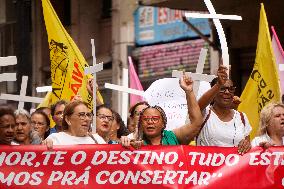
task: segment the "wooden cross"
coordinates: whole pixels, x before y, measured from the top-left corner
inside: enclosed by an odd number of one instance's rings
[[[198,63],[196,69],[196,73],[186,72],[185,73],[181,71],[174,70],[172,73],[172,77],[176,77],[180,78],[185,74],[192,78],[193,82],[194,80],[193,89],[194,93],[196,97],[197,97],[200,84],[200,81],[205,81],[210,82],[217,76],[213,75],[202,74],[203,72],[205,62],[207,53],[207,49],[202,48],[200,52]],[[189,122],[189,118],[188,115],[185,122],[187,123]]]
[[[39,93],[44,92],[52,92],[52,86],[43,86],[41,87],[36,87],[36,91]]]
[[[128,88],[128,69],[123,69],[123,86],[107,83],[105,83],[105,88],[106,88],[118,91],[123,92],[122,101],[122,109],[121,116],[123,121],[127,124],[127,120],[128,104],[128,96],[129,94],[133,94],[138,95],[143,97],[144,91],[136,90],[137,89]]]
[[[28,96],[24,96],[26,95],[26,91],[28,79],[28,76],[22,76],[22,80],[20,92],[20,95],[6,94],[2,94],[0,95],[0,99],[4,100],[8,100],[17,101],[19,102],[18,107],[18,109],[23,109],[24,107],[24,102],[39,103],[40,103],[45,99],[43,98],[34,97]]]
[[[222,52],[223,65],[227,67],[229,71],[229,58],[228,47],[225,34],[223,28],[221,24],[220,19],[238,20],[242,20],[242,18],[241,16],[233,15],[228,15],[216,14],[216,12],[210,0],[204,0],[205,3],[207,8],[208,9],[210,14],[191,13],[186,13],[185,15],[186,17],[199,18],[213,18],[213,22],[216,27],[218,35],[220,40]]]
[[[93,113],[95,116],[96,112],[96,94],[97,90],[96,85],[96,78],[97,78],[95,73],[99,72],[99,71],[103,70],[103,63],[97,64],[96,63],[95,47],[94,43],[94,39],[91,39],[92,52],[93,62],[93,66],[92,66],[85,68],[84,72],[86,75],[89,74],[93,74]],[[92,130],[95,134],[96,132],[96,119],[93,119],[92,128]]]
[[[185,74],[192,78],[193,82],[194,80],[193,90],[195,95],[197,96],[200,84],[200,81],[205,81],[210,82],[216,77],[215,75],[211,75],[203,74],[203,70],[206,58],[207,53],[207,49],[202,48],[200,52],[199,58],[196,70],[196,73],[186,72],[185,73],[181,71],[173,70],[172,75],[172,77],[175,77],[180,78]]]
[[[0,57],[0,67],[6,66],[15,65],[17,64],[17,60],[16,56],[10,56],[6,57]],[[4,73],[0,74],[0,82],[5,81],[14,81],[18,80],[16,78],[16,73]]]

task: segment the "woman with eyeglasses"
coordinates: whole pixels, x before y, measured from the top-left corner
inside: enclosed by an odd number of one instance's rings
[[[101,105],[96,108],[96,131],[98,134],[100,136],[108,143],[110,139],[110,133],[112,124],[114,120],[114,118],[113,113],[111,109],[104,105]]]
[[[180,81],[180,86],[185,92],[187,101],[189,118],[192,122],[171,131],[165,130],[167,122],[167,118],[165,112],[161,107],[157,106],[148,106],[144,108],[140,114],[138,125],[139,129],[139,139],[137,140],[143,139],[144,145],[169,145],[188,144],[197,135],[201,125],[202,121],[202,117],[201,112],[196,100],[195,96],[193,92],[193,81],[189,78],[187,76],[183,76]],[[127,147],[131,145],[139,149],[139,141],[135,141],[131,142],[127,137],[121,137],[122,145]]]
[[[53,145],[63,145],[84,144],[106,144],[105,140],[97,134],[93,134],[89,132],[91,124],[93,117],[93,115],[88,108],[87,103],[80,101],[72,101],[66,105],[63,115],[62,127],[63,131],[61,132],[51,134],[42,144],[47,145],[48,148],[52,148]]]
[[[41,140],[42,140],[46,139],[49,135],[50,131],[50,121],[48,117],[45,112],[41,111],[36,111],[31,114],[31,125],[34,131],[36,131]]]
[[[250,142],[250,137],[249,135],[252,129],[246,116],[244,113],[234,110],[237,103],[234,102],[234,96],[235,88],[232,81],[228,79],[227,68],[223,66],[220,66],[217,74],[218,78],[215,82],[211,83],[211,89],[204,94],[199,100],[198,103],[203,114],[204,119],[201,130],[199,134],[196,138],[196,144],[199,146],[211,146],[234,147],[238,147],[238,153],[243,154],[250,150],[251,147]],[[211,102],[211,106],[208,106]]]

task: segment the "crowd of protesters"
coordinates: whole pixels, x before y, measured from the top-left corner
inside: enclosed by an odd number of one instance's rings
[[[210,89],[197,101],[193,90],[193,81],[187,76],[183,76],[180,80],[180,87],[185,91],[188,108],[188,114],[190,122],[171,131],[165,129],[167,124],[167,117],[163,109],[158,106],[151,106],[146,102],[139,102],[131,107],[129,113],[128,123],[126,126],[119,114],[110,108],[102,104],[97,106],[95,115],[89,110],[87,104],[78,97],[70,102],[60,100],[49,107],[40,108],[30,114],[25,110],[14,110],[7,105],[0,105],[0,144],[5,145],[24,145],[43,144],[50,148],[56,145],[91,144],[121,144],[126,147],[132,146],[138,148],[144,145],[187,145],[193,140],[197,146],[212,146],[237,147],[239,154],[243,154],[249,151],[251,147],[257,146],[268,147],[276,145],[280,146],[284,144],[284,107],[283,103],[271,103],[264,107],[260,115],[259,134],[250,143],[250,133],[252,129],[245,113],[235,110],[240,100],[234,96],[235,88],[232,81],[228,79],[226,67],[220,66],[217,75],[218,77],[212,81]],[[92,122],[94,118],[96,122],[96,131],[92,130]],[[91,93],[92,79],[86,89]],[[56,125],[51,127],[51,118]]]

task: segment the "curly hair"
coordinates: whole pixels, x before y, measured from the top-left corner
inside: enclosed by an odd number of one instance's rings
[[[143,135],[142,126],[142,119],[144,112],[148,109],[152,108],[158,110],[161,115],[163,122],[163,128],[161,132],[161,135],[166,127],[167,123],[167,118],[164,110],[159,106],[155,105],[156,106],[149,106],[142,110],[140,115],[142,116],[139,117],[138,126],[138,138],[141,139],[148,140],[147,137],[148,136]]]
[[[24,109],[17,109],[17,111],[16,109],[14,113],[15,117],[22,116],[26,117],[29,123],[31,123],[31,115],[28,113],[29,112]]]
[[[1,105],[0,108],[0,117],[4,116],[5,115],[10,115],[15,119],[14,111],[10,106],[6,105]]]

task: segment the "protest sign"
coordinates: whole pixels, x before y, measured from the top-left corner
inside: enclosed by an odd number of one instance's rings
[[[184,125],[185,123],[188,112],[187,108],[187,104],[186,100],[185,93],[179,85],[179,78],[165,78],[154,81],[151,85],[144,93],[144,97],[149,104],[153,106],[153,105],[157,105],[163,108],[167,116],[167,124],[166,129],[171,130],[179,127]],[[201,81],[200,84],[197,97],[199,97],[205,92],[210,89],[210,84],[207,82]]]
[[[237,154],[237,148],[208,147],[178,146],[145,146],[138,150],[125,149],[119,145],[87,145],[57,146],[51,151],[46,151],[46,146],[26,146],[1,146],[0,159],[0,188],[27,188],[31,189],[36,188],[91,188],[118,189],[135,187],[135,189],[156,188],[154,189],[167,188],[213,188],[228,188],[232,189],[248,188],[252,189],[271,188],[283,188],[284,184],[284,147],[276,147],[270,148],[266,151],[260,148],[254,148],[248,153],[242,156]]]

